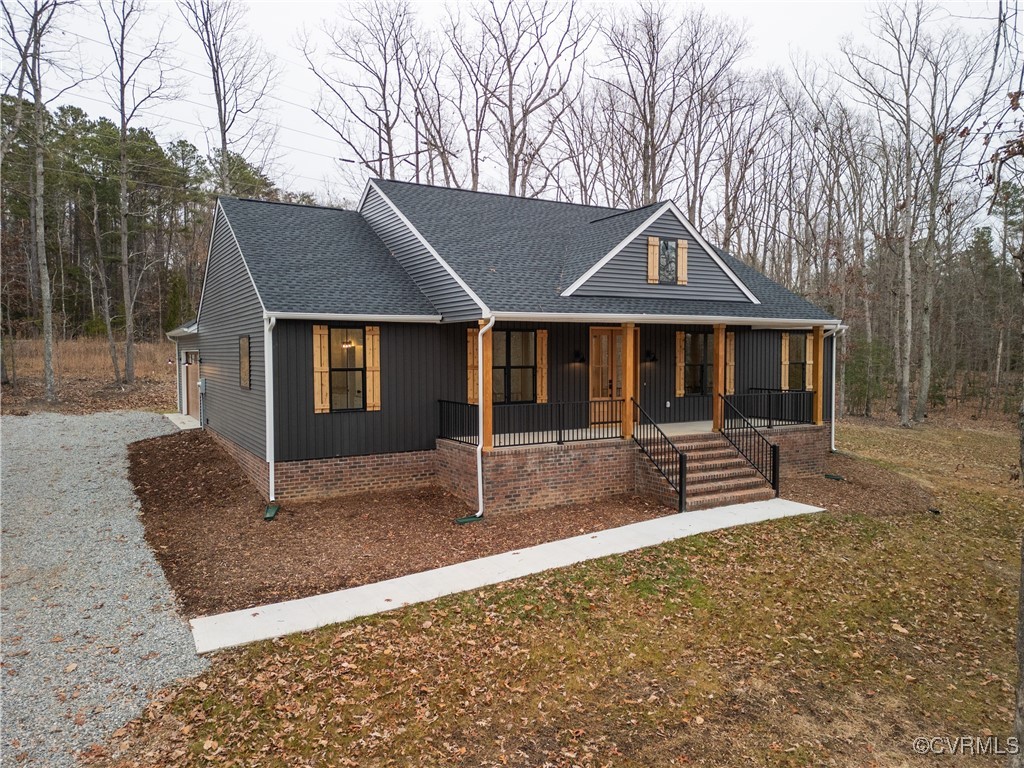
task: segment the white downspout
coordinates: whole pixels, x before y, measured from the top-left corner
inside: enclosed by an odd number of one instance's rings
[[[846,330],[841,326],[837,326],[824,335],[826,338],[833,337],[833,350],[831,366],[832,370],[831,381],[831,401],[830,440],[830,452],[836,453],[835,432],[835,426],[837,418],[836,411],[836,362],[838,353],[837,338],[839,334]]]
[[[482,517],[484,512],[483,455],[484,409],[485,398],[484,387],[484,334],[492,328],[496,319],[492,314],[486,323],[480,330],[478,337],[478,438],[476,456],[478,509],[474,517]],[[485,393],[490,398],[491,393]]]
[[[265,406],[266,422],[265,426],[266,442],[266,459],[268,463],[268,494],[270,503],[275,500],[275,471],[274,448],[274,398],[273,375],[273,355],[272,332],[276,324],[276,317],[264,315],[264,363],[265,385]]]

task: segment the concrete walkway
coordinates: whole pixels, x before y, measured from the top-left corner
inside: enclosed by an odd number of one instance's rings
[[[201,425],[198,420],[191,416],[178,413],[167,413],[163,415],[181,431],[199,429]]]
[[[672,515],[474,560],[371,584],[325,594],[195,619],[190,622],[197,652],[204,653],[317,628],[395,609],[573,564],[656,545],[677,539],[730,527],[823,511],[819,508],[781,499],[773,499]]]

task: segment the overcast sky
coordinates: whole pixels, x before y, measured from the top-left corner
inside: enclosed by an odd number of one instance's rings
[[[345,154],[330,132],[308,109],[317,100],[317,83],[305,65],[298,47],[303,29],[323,27],[323,20],[336,14],[341,2],[250,2],[249,25],[279,62],[282,74],[267,105],[279,128],[276,156],[272,177],[281,187],[294,191],[310,191],[322,196],[329,189],[337,198],[351,190],[352,165],[339,168],[336,158]],[[821,61],[838,55],[840,40],[847,35],[863,39],[871,2],[824,2],[818,0],[806,2],[703,2],[711,10],[746,22],[753,50],[744,64],[754,67],[790,67],[791,54],[805,54]],[[156,30],[163,19],[167,38],[175,40],[174,53],[181,65],[177,72],[187,83],[182,100],[153,106],[136,123],[152,127],[162,143],[183,137],[205,151],[216,132],[208,130],[216,125],[212,96],[201,48],[171,2],[153,3],[150,7],[149,30]],[[87,1],[63,27],[67,44],[76,46],[87,67],[96,72],[110,57],[100,42],[105,38],[96,4]],[[68,92],[58,103],[74,103],[93,116],[115,117],[99,81],[93,81]],[[940,2],[942,11],[966,25],[982,28],[978,19],[994,17],[995,0]],[[444,16],[444,4],[437,2],[416,3],[427,19]]]

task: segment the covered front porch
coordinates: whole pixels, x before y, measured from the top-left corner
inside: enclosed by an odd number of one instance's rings
[[[484,451],[523,446],[633,438],[638,424],[654,424],[670,439],[722,431],[738,420],[755,428],[821,423],[830,416],[827,399],[830,349],[822,325],[789,329],[717,324],[711,325],[651,323],[553,323],[499,322],[491,328],[467,328],[467,400],[440,400],[438,418],[439,438],[483,447]],[[484,399],[481,419],[480,391],[492,394]]]

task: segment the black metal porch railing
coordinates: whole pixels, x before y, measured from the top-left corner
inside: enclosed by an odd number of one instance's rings
[[[726,396],[719,395],[723,401],[724,418],[721,432],[726,438],[771,485],[777,497],[779,494],[779,446],[768,441],[752,422],[745,417],[729,400]]]
[[[470,445],[477,445],[479,441],[479,425],[478,406],[473,404],[446,400],[439,400],[439,437]]]
[[[621,437],[622,409],[625,402],[620,399],[587,401],[509,404],[495,404],[493,414],[493,438],[495,447],[511,447],[615,438]]]
[[[741,414],[755,426],[771,428],[782,425],[813,423],[813,404],[814,392],[803,390],[787,390],[753,387],[745,394],[733,394],[726,397],[727,401]]]
[[[633,437],[634,441],[678,494],[678,511],[683,512],[686,508],[686,454],[677,447],[658,425],[642,408],[635,399],[631,399],[634,412],[634,424]]]

